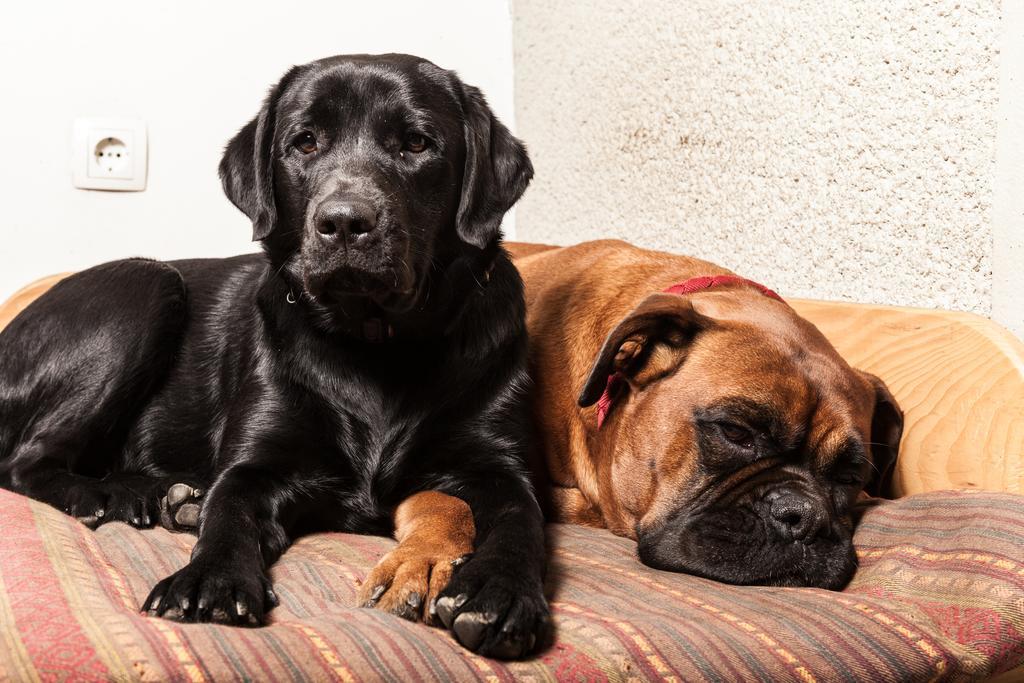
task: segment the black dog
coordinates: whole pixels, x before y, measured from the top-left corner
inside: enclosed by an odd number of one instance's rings
[[[432,488],[465,499],[475,515],[478,548],[442,595],[454,599],[453,631],[462,643],[482,653],[513,658],[528,652],[545,626],[542,517],[526,476],[527,435],[524,304],[521,280],[499,243],[501,217],[523,193],[533,173],[525,148],[491,113],[479,91],[425,60],[405,55],[333,57],[294,68],[272,89],[260,113],[229,143],[219,169],[228,198],[249,216],[266,255],[166,263],[133,259],[105,264],[65,279],[26,310],[0,336],[0,485],[54,505],[92,524],[120,520],[142,527],[156,522],[162,497],[173,520],[182,496],[166,494],[176,482],[203,489],[198,542],[188,565],[156,585],[142,609],[181,620],[257,625],[276,601],[266,571],[296,536],[316,529],[388,534],[394,507],[412,493]]]

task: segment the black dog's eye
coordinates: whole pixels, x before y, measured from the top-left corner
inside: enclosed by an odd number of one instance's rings
[[[752,449],[754,445],[754,436],[748,429],[732,423],[723,422],[718,424],[722,434],[728,441],[744,449]]]
[[[310,154],[317,151],[317,141],[314,135],[308,131],[304,131],[297,136],[293,141],[293,146],[304,154]]]
[[[403,151],[408,151],[417,154],[425,151],[428,145],[428,141],[425,136],[418,134],[410,134],[406,136],[403,147]]]

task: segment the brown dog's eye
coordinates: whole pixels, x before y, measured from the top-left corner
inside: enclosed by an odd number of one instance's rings
[[[719,427],[723,435],[727,440],[736,445],[746,449],[752,449],[754,445],[754,438],[751,432],[746,428],[730,423],[719,423]]]
[[[317,141],[314,135],[308,131],[304,131],[297,136],[293,142],[294,147],[304,154],[310,154],[317,151]]]
[[[841,486],[853,486],[862,484],[861,478],[857,475],[852,473],[842,474],[836,475],[834,479],[835,483]]]
[[[415,134],[411,134],[406,137],[403,149],[416,154],[423,152],[428,147],[428,141],[423,135]]]

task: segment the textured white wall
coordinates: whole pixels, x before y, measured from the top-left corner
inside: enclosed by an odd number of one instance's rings
[[[254,2],[239,0],[156,2],[109,0],[102,2],[49,1],[8,3],[0,20],[0,72],[3,89],[0,128],[0,301],[26,282],[49,273],[80,268],[114,258],[137,255],[171,258],[227,255],[252,250],[248,221],[222,194],[216,170],[223,144],[256,112],[269,86],[291,65],[338,53],[399,51],[419,54],[460,73],[467,81],[481,87],[500,116],[510,123],[513,115],[511,19],[507,0],[441,0],[425,6],[413,0],[368,3],[325,0]],[[149,188],[137,194],[75,190],[71,183],[71,126],[77,116],[122,116],[143,118],[149,125]]]
[[[615,235],[647,246],[704,256],[758,279],[787,295],[959,309],[991,314],[993,291],[993,189],[999,96],[1000,5],[994,0],[836,0],[831,2],[720,0],[575,1],[515,0],[514,31],[518,132],[529,143],[538,176],[518,210],[519,238],[562,243]],[[1007,169],[1019,179],[1024,169]]]
[[[1005,0],[1004,5],[999,109],[994,197],[993,318],[1009,327],[1020,337],[1024,338],[1024,3],[1020,0]]]

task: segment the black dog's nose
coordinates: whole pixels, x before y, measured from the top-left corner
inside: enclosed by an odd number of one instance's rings
[[[334,201],[326,203],[318,209],[316,221],[316,230],[321,237],[327,239],[335,239],[364,234],[371,231],[376,227],[377,219],[376,211],[367,203],[356,200]]]
[[[822,532],[827,522],[826,515],[806,496],[794,491],[787,490],[776,492],[769,496],[769,513],[770,521],[779,535],[784,539],[803,542],[809,542]]]

